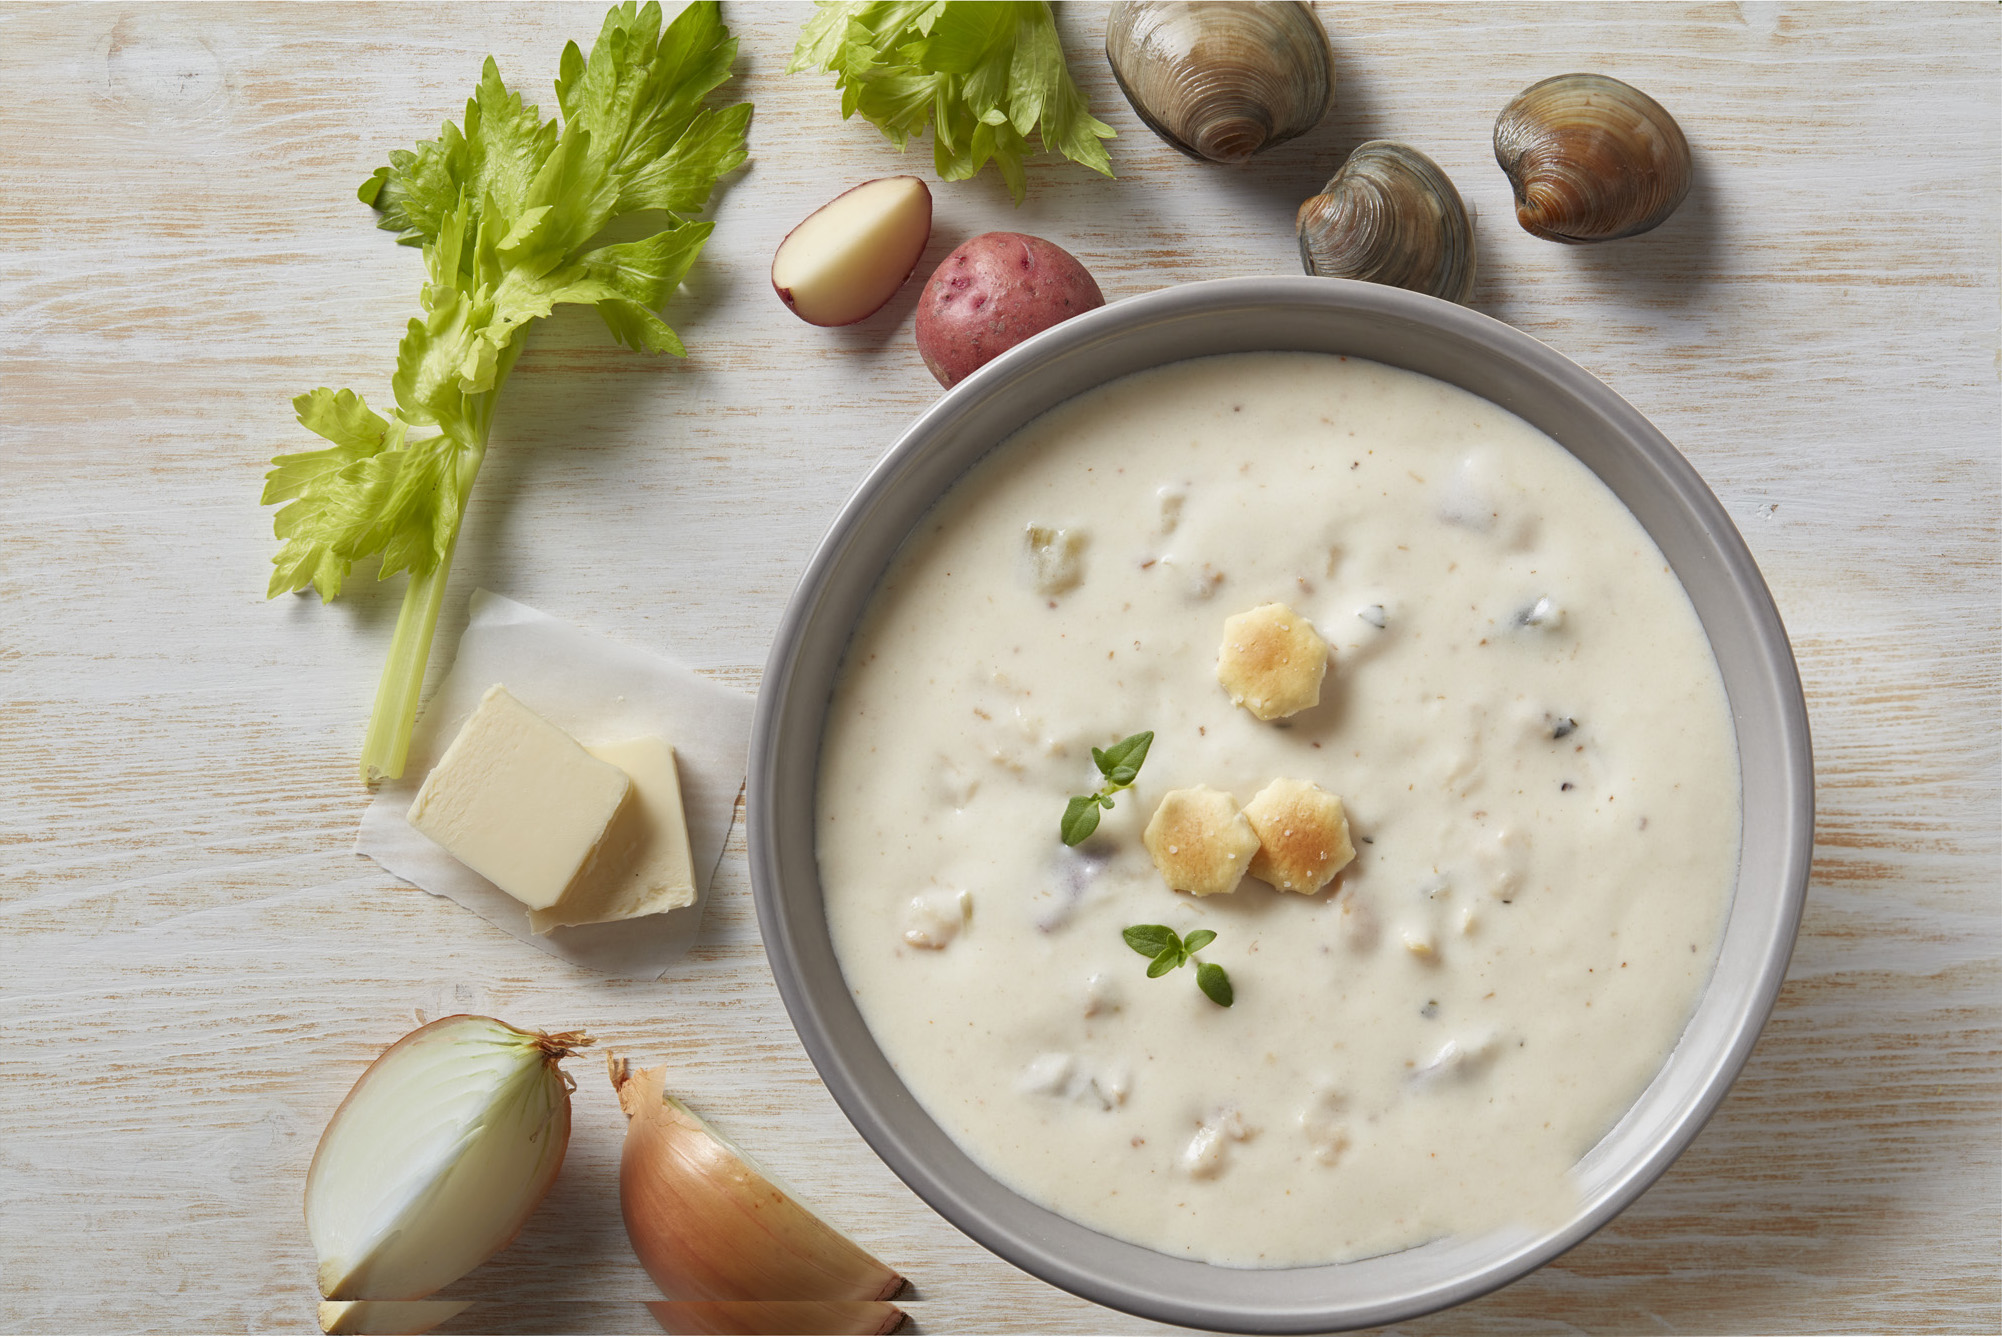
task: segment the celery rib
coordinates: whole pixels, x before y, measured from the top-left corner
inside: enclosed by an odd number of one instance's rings
[[[360,776],[365,785],[402,776],[431,647],[457,539],[455,534],[445,558],[424,575],[409,580],[390,651],[379,685],[360,760]]]
[[[316,587],[325,601],[337,597],[356,562],[378,556],[381,577],[407,571],[409,580],[363,745],[359,773],[370,784],[402,775],[466,505],[483,459],[497,397],[532,325],[562,304],[594,305],[617,341],[641,352],[684,354],[680,340],[657,313],[695,261],[714,225],[686,216],[705,206],[719,179],[746,162],[751,106],[706,107],[707,95],[730,79],[737,48],[715,0],[691,0],[666,27],[658,0],[612,6],[588,57],[572,42],[563,51],[556,88],[561,120],[549,120],[508,88],[490,57],[461,124],[390,157],[357,192],[401,242],[423,247],[429,279],[398,348],[393,408],[385,417],[352,391],[320,388],[293,400],[300,424],[330,444],[274,457],[261,501],[284,506],[273,520],[280,546],[267,594]],[[666,215],[667,226],[639,240],[607,243],[602,235],[617,218],[650,210]]]

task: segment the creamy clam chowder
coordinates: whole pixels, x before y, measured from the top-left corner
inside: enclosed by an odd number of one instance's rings
[[[1674,1045],[1710,970],[1739,855],[1739,774],[1725,693],[1695,612],[1659,550],[1608,489],[1561,446],[1496,405],[1430,378],[1358,359],[1267,352],[1199,359],[1127,377],[1050,410],[991,453],[923,519],[877,589],[848,651],[826,723],[817,798],[818,855],[830,929],[847,984],[882,1050],[919,1101],[969,1155],[1017,1192],[1089,1227],[1169,1254],[1240,1266],[1299,1265],[1354,1258],[1508,1224],[1555,1225],[1576,1203],[1569,1171],[1643,1090]],[[1244,804],[1277,778],[1307,782],[1343,799],[1356,856],[1326,888],[1303,896],[1246,876],[1231,893],[1196,897],[1169,889],[1141,837],[1166,793],[1206,785]],[[1234,704],[1216,676],[1224,620],[1272,602],[1298,612],[1332,647],[1317,704],[1272,722]],[[1090,751],[1146,729],[1155,737],[1137,781],[1079,847],[1058,838],[1066,800],[1101,783]],[[1142,923],[1217,935],[1195,957],[1224,967],[1235,995],[1226,1009],[1197,988],[1194,963],[1154,979],[1121,932]]]

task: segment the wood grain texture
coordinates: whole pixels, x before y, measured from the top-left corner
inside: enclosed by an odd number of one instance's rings
[[[271,518],[255,505],[265,458],[304,441],[287,401],[315,384],[383,387],[420,272],[352,196],[382,156],[457,115],[485,54],[545,106],[562,41],[595,31],[597,5],[184,6],[0,7],[0,1073],[0,1330],[310,1330],[314,1301],[299,1189],[319,1128],[368,1058],[425,1014],[484,1010],[526,1026],[581,1027],[649,1064],[918,1287],[908,1306],[922,1331],[1156,1331],[1028,1279],[958,1235],[889,1174],[837,1111],[794,1038],[761,954],[738,837],[688,967],[657,986],[584,977],[354,858],[354,759],[401,588],[360,579],[340,605],[263,597]],[[1138,124],[1099,58],[1100,9],[1059,7],[1073,66],[1115,140],[1116,182],[1043,161],[1019,211],[994,178],[937,187],[937,230],[921,274],[962,238],[997,227],[1049,236],[1085,260],[1111,300],[1194,278],[1296,271],[1291,213],[1361,139],[1390,134],[1435,156],[1475,208],[1483,269],[1473,304],[1573,356],[1648,414],[1690,456],[1747,536],[1789,624],[1810,700],[1820,795],[1815,880],[1787,988],[1745,1076],[1697,1143],[1640,1202],[1587,1244],[1517,1285],[1404,1332],[1995,1331],[2002,1326],[2002,579],[1997,207],[2002,194],[2002,15],[1995,6],[1382,6],[1322,5],[1340,65],[1338,109],[1319,130],[1239,169],[1193,165]],[[694,356],[653,362],[612,347],[592,314],[567,307],[536,333],[510,384],[459,553],[439,646],[454,643],[476,584],[753,685],[791,582],[851,486],[936,390],[908,340],[916,285],[857,328],[817,331],[788,316],[765,284],[772,245],[809,210],[860,178],[929,167],[924,147],[901,160],[817,78],[781,75],[803,9],[730,4],[756,159],[726,190],[710,249],[668,312]],[[1672,108],[1697,149],[1695,192],[1657,233],[1593,248],[1553,247],[1517,230],[1487,139],[1494,114],[1524,84],[1572,68],[1624,76]],[[570,1166],[523,1237],[450,1293],[480,1298],[458,1330],[654,1331],[614,1203],[619,1115],[596,1064],[583,1062]]]

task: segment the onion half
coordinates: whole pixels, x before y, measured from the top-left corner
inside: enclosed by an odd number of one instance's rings
[[[581,1033],[524,1032],[491,1018],[460,1015],[438,1020],[407,1035],[371,1063],[328,1123],[308,1173],[305,1198],[307,1224],[319,1262],[319,1289],[328,1299],[416,1300],[448,1285],[510,1242],[553,1184],[568,1148],[571,1082],[556,1064],[590,1039]]]
[[[629,1122],[621,1160],[621,1208],[631,1242],[646,1271],[670,1301],[884,1301],[903,1289],[902,1277],[798,1204],[692,1112],[665,1092],[662,1069],[633,1071],[623,1059],[609,1059],[610,1077]]]

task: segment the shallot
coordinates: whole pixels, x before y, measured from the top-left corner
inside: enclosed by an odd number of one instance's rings
[[[806,1210],[664,1089],[663,1070],[634,1070],[615,1057],[609,1063],[611,1079],[629,1123],[621,1161],[620,1206],[634,1250],[651,1277],[670,1301],[884,1301],[904,1287],[902,1277]]]

